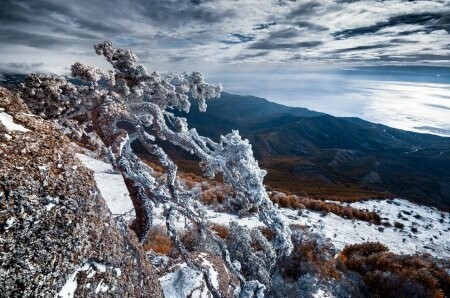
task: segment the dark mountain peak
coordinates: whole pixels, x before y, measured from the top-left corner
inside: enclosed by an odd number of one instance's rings
[[[336,197],[371,197],[385,193],[447,208],[450,204],[450,197],[447,189],[450,178],[450,138],[405,131],[351,117],[336,117],[302,108],[290,107],[271,102],[263,98],[224,93],[221,98],[209,101],[207,112],[200,112],[192,107],[191,113],[183,115],[199,133],[217,139],[221,135],[228,133],[233,129],[238,129],[242,135],[250,140],[256,157],[268,171],[266,184],[295,192],[305,192],[311,195],[325,198]],[[299,171],[306,163],[309,171]],[[327,183],[323,184],[323,177],[327,177]],[[368,179],[375,174],[377,179]],[[321,175],[311,175],[312,171]],[[322,177],[319,182],[315,177]]]

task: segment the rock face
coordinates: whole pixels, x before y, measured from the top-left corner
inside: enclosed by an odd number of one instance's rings
[[[0,89],[0,296],[21,296],[70,297],[74,295],[83,297],[96,295],[126,297],[163,297],[162,291],[152,266],[147,259],[134,233],[120,219],[113,219],[111,214],[97,188],[91,172],[82,165],[75,155],[77,148],[51,124],[31,114],[21,100],[4,88]]]

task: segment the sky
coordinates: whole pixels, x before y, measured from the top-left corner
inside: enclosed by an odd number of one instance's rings
[[[337,116],[355,117],[401,129],[450,137],[450,68],[444,67],[435,67],[380,66],[374,67],[343,68],[333,70],[313,69],[295,72],[278,72],[269,76],[264,73],[257,74],[241,72],[226,76],[219,74],[212,75],[210,79],[223,82],[225,90],[231,93],[263,97],[282,104],[290,106],[305,107]]]
[[[449,119],[450,105],[450,79],[448,75],[450,66],[450,0],[216,0],[80,0],[74,1],[52,0],[0,0],[0,72],[28,73],[35,72],[66,73],[75,61],[107,68],[106,63],[93,52],[93,45],[103,40],[111,40],[115,45],[133,49],[149,70],[175,71],[200,70],[214,82],[222,82],[226,91],[242,94],[258,95],[284,104],[307,107],[339,116],[356,116],[401,128],[450,135]],[[415,102],[416,107],[401,117],[404,121],[391,120],[405,107]],[[382,112],[388,103],[394,112]],[[373,68],[371,73],[366,73],[369,66]],[[422,66],[408,69],[405,74],[405,67]],[[382,105],[377,108],[373,106],[374,102]]]
[[[143,62],[154,68],[174,71],[195,66],[199,68],[221,67],[232,64],[245,64],[249,68],[270,64],[278,65],[383,64],[427,64],[450,65],[450,0],[417,1],[393,0],[380,1],[336,0],[130,0],[79,0],[75,1],[53,0],[1,0],[0,5],[0,68],[21,71],[64,71],[75,60],[94,60],[92,45],[105,39],[112,40],[116,44],[134,49]]]

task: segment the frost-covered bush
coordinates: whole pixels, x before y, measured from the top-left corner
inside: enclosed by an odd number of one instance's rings
[[[132,226],[140,240],[144,242],[152,225],[152,210],[154,203],[163,205],[167,232],[174,245],[190,266],[203,272],[209,289],[214,296],[219,296],[210,281],[208,270],[194,264],[182,243],[175,223],[180,215],[191,221],[208,237],[217,243],[226,264],[241,282],[241,296],[262,295],[264,286],[255,281],[247,282],[230,258],[225,242],[209,229],[202,216],[201,206],[198,202],[199,192],[186,190],[177,183],[177,167],[156,141],[160,140],[167,141],[197,156],[205,177],[212,178],[217,174],[221,174],[225,183],[231,186],[245,208],[254,208],[262,221],[276,233],[271,245],[280,255],[289,254],[292,248],[289,229],[268,197],[262,181],[266,172],[260,169],[253,155],[251,145],[235,131],[221,137],[218,143],[199,135],[194,128],[189,130],[187,120],[172,113],[173,109],[188,112],[190,108],[189,96],[197,100],[199,109],[203,112],[207,106],[206,101],[220,96],[222,88],[205,82],[203,76],[198,72],[175,74],[163,74],[156,71],[148,71],[144,66],[137,63],[137,57],[131,50],[113,47],[111,42],[106,41],[95,46],[96,53],[103,56],[112,66],[112,70],[104,71],[97,68],[77,63],[71,66],[72,79],[77,80],[77,84],[66,81],[64,77],[41,76],[33,75],[20,86],[21,95],[32,111],[47,119],[55,120],[69,135],[98,149],[105,148],[112,164],[123,176],[133,201],[137,218]],[[153,170],[141,161],[131,148],[132,141],[140,142],[147,152],[159,159],[167,174],[167,180],[155,179]],[[125,124],[126,129],[119,129],[118,123]]]
[[[229,234],[227,240],[229,244],[229,250],[233,259],[239,261],[240,263],[242,273],[248,278],[257,280],[264,284],[269,285],[271,274],[275,265],[276,259],[276,254],[272,247],[264,235],[256,228],[250,229],[231,222]]]
[[[309,232],[307,228],[299,226],[292,226],[292,237],[294,248],[290,255],[278,259],[275,268],[271,281],[271,286],[268,291],[267,295],[271,297],[367,297],[367,288],[362,278],[358,273],[347,270],[340,260],[335,259],[336,250],[329,240],[320,235]]]
[[[280,274],[288,279],[295,280],[306,274],[312,274],[327,278],[339,278],[339,274],[335,267],[334,255],[336,254],[336,250],[329,240],[317,234],[310,233],[306,228],[301,227],[293,229],[292,237],[294,248],[290,255],[282,257],[277,261],[277,270]]]

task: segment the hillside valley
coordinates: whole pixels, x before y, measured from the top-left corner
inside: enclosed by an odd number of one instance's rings
[[[264,99],[251,96],[241,96],[224,93],[220,98],[208,102],[207,112],[200,112],[195,107],[196,103],[192,102],[191,113],[175,113],[188,119],[189,124],[201,134],[216,140],[236,128],[252,144],[255,155],[262,167],[267,170],[266,184],[272,187],[321,199],[334,199],[344,201],[351,201],[366,198],[402,197],[423,204],[436,206],[448,210],[450,206],[450,138],[405,131],[365,121],[358,118],[335,117],[306,109],[283,106]],[[184,170],[198,173],[197,164],[189,153],[175,149],[169,144],[164,144],[170,154]]]
[[[401,197],[418,203],[437,207],[446,210],[450,210],[450,138],[401,130],[370,122],[357,118],[337,117],[303,108],[284,106],[259,97],[236,95],[224,92],[220,98],[209,101],[206,112],[201,112],[197,109],[195,100],[191,100],[192,106],[188,114],[174,110],[174,114],[187,118],[191,128],[195,128],[202,135],[218,140],[220,135],[224,135],[236,128],[252,144],[254,153],[261,166],[268,171],[265,181],[268,186],[285,191],[308,196],[317,199],[330,199],[342,201],[352,201],[370,198],[384,198]],[[184,171],[200,174],[197,158],[166,143],[161,144]],[[18,74],[4,74],[0,84],[14,90],[18,83],[24,80],[25,76]],[[138,143],[135,148],[139,154],[144,152]]]

